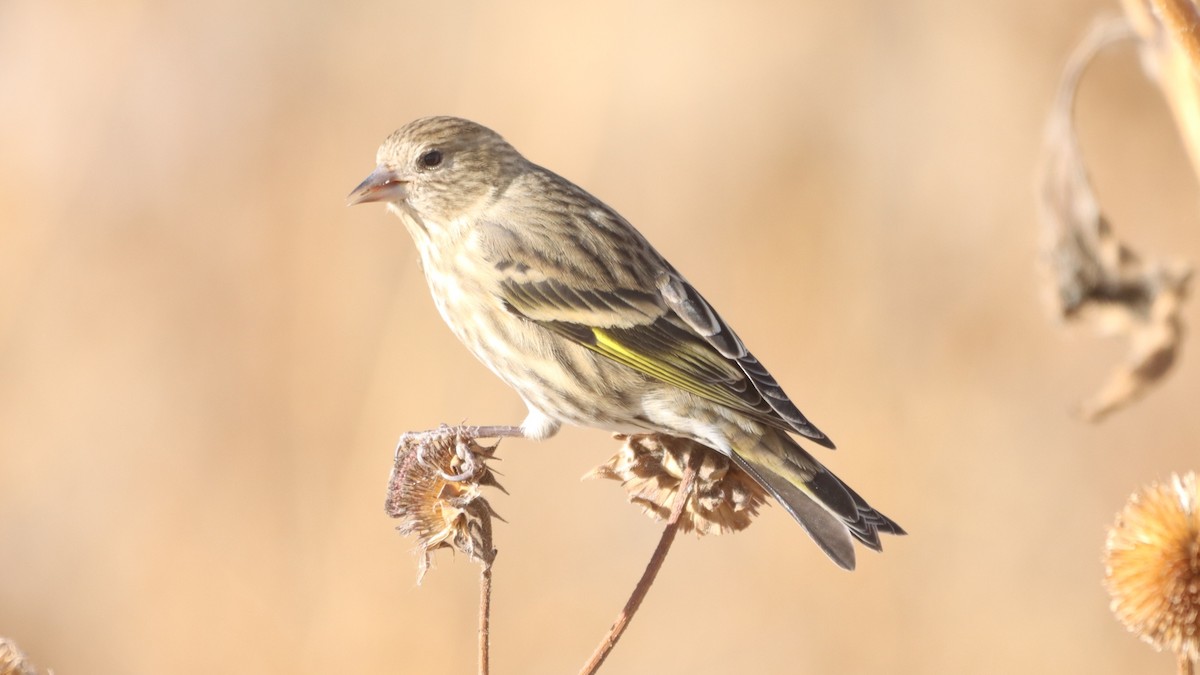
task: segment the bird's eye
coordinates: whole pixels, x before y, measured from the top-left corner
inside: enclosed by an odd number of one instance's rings
[[[421,155],[420,162],[425,168],[433,168],[439,166],[443,160],[443,155],[441,151],[434,149],[428,151]]]

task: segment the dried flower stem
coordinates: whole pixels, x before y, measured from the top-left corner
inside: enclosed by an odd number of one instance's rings
[[[1171,109],[1194,172],[1200,177],[1200,34],[1196,33],[1200,25],[1200,14],[1192,0],[1121,0],[1125,13],[1142,39],[1140,50],[1144,62],[1155,76]]]
[[[1064,320],[1085,323],[1104,335],[1123,334],[1128,337],[1128,357],[1113,369],[1103,386],[1077,409],[1085,419],[1096,422],[1143,396],[1170,372],[1178,357],[1185,330],[1181,309],[1188,293],[1192,270],[1186,265],[1142,257],[1121,238],[1103,212],[1083,162],[1073,120],[1073,109],[1081,75],[1100,50],[1121,40],[1137,36],[1144,64],[1171,101],[1185,139],[1200,139],[1200,125],[1194,134],[1188,130],[1188,120],[1200,120],[1200,115],[1191,115],[1175,103],[1195,102],[1194,96],[1176,96],[1175,79],[1190,88],[1196,81],[1186,63],[1182,66],[1176,48],[1162,35],[1165,30],[1152,14],[1146,0],[1125,0],[1127,16],[1096,21],[1068,59],[1047,125],[1039,180],[1044,258],[1056,311]],[[1200,154],[1193,152],[1192,156],[1200,171]]]
[[[480,493],[482,486],[502,489],[486,462],[494,457],[496,446],[481,446],[476,440],[482,436],[496,438],[521,434],[518,427],[443,427],[434,430],[404,433],[398,443],[385,506],[389,515],[400,520],[399,532],[417,536],[421,560],[418,576],[418,584],[430,565],[432,552],[440,548],[448,548],[462,552],[481,564],[478,652],[479,673],[487,675],[490,667],[490,623],[492,567],[497,551],[493,545],[491,520],[496,514]]]
[[[1181,46],[1187,55],[1194,68],[1200,64],[1200,36],[1196,33],[1200,24],[1200,14],[1191,0],[1150,0],[1154,10],[1170,33],[1172,40]]]
[[[492,562],[487,562],[482,567],[480,585],[480,599],[478,649],[478,671],[480,675],[488,675],[490,667],[490,617],[492,578]]]
[[[1195,661],[1186,653],[1180,653],[1178,656],[1178,675],[1195,675]]]
[[[680,485],[673,504],[671,514],[658,544],[641,578],[635,587],[629,599],[606,634],[588,661],[580,671],[581,675],[592,675],[598,670],[623,634],[647,594],[663,564],[678,531],[680,518],[693,490],[697,471],[702,460],[700,453],[692,453],[684,470]]]

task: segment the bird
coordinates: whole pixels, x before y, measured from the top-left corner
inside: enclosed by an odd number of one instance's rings
[[[654,433],[693,440],[728,457],[778,502],[837,565],[851,571],[856,565],[854,541],[881,551],[880,534],[906,534],[899,525],[875,509],[802,447],[793,435],[832,449],[834,443],[802,414],[776,380],[703,296],[620,214],[572,182],[526,159],[498,133],[480,124],[458,117],[434,116],[414,120],[390,134],[378,149],[375,169],[348,195],[348,205],[380,201],[402,221],[415,243],[423,272],[438,312],[451,330],[484,365],[519,394],[529,412],[512,434],[536,440],[552,437],[564,423],[627,434]]]

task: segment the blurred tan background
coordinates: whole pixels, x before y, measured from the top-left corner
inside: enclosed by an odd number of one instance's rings
[[[738,3],[376,2],[350,8],[338,3],[7,0],[0,8],[0,630],[55,673],[473,672],[477,567],[443,553],[421,588],[415,585],[416,557],[381,508],[396,437],[443,422],[515,423],[523,406],[449,335],[430,302],[408,234],[380,207],[343,208],[345,194],[373,168],[376,145],[397,126],[424,114],[459,114],[495,127],[529,157],[578,182],[629,217],[715,304],[840,450],[818,456],[912,534],[862,556],[856,573],[838,571],[778,507],[738,536],[681,540],[606,672],[922,673],[1169,672],[1173,657],[1150,652],[1109,615],[1100,559],[1105,530],[1133,488],[1198,464],[1200,350],[1190,336],[1177,371],[1146,400],[1097,427],[1080,423],[1071,411],[1123,354],[1123,345],[1055,327],[1040,296],[1033,180],[1041,131],[1062,61],[1095,14],[1119,11],[1114,1]],[[625,599],[661,530],[627,503],[616,484],[577,480],[618,446],[602,432],[569,429],[548,443],[505,443],[496,574],[493,672],[569,673],[580,666]],[[1084,80],[1078,119],[1099,192],[1121,233],[1143,252],[1200,258],[1195,183],[1160,97],[1125,46],[1104,54]]]

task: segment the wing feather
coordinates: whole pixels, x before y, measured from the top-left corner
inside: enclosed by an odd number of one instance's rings
[[[832,444],[795,408],[774,379],[706,303],[676,309],[665,295],[622,289],[614,291],[574,289],[557,280],[521,281],[509,278],[501,284],[503,301],[509,310],[606,357],[709,400],[725,405],[782,430],[797,432],[828,446]],[[688,317],[709,321],[698,329]]]
[[[776,415],[791,429],[827,447],[834,448],[832,441],[812,424],[791,401],[777,381],[757,359],[748,350],[740,339],[695,288],[675,272],[669,271],[659,275],[655,282],[667,306],[671,309],[693,329],[707,340],[719,353],[735,362]]]

